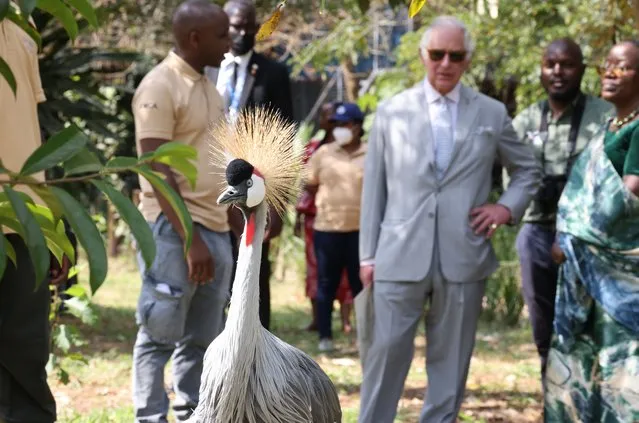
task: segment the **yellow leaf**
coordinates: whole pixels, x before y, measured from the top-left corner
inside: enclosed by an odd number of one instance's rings
[[[417,15],[417,14],[423,7],[426,3],[426,0],[411,0],[411,2],[409,8],[409,17],[412,18]]]
[[[281,16],[281,12],[286,2],[284,1],[278,5],[276,9],[270,17],[261,25],[257,34],[256,35],[256,40],[259,41],[263,40],[270,36],[276,29],[278,25]]]

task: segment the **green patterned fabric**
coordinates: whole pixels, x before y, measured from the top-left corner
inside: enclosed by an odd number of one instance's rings
[[[605,150],[606,153],[619,175],[639,175],[639,119],[626,125],[616,132],[607,132],[604,140]]]
[[[572,105],[558,118],[553,117],[552,112],[547,113],[548,131],[546,135],[545,152],[545,165],[543,171],[545,175],[562,175],[566,173],[566,167],[570,150],[568,141],[574,105]],[[586,95],[586,102],[576,142],[575,156],[582,152],[614,110],[612,104],[597,97]],[[540,101],[523,110],[513,120],[513,125],[520,139],[532,147],[538,160],[541,160],[542,137],[539,131],[542,117],[543,101]],[[555,222],[555,214],[544,214],[534,198],[524,215],[523,222],[547,224],[553,227]],[[504,179],[506,186],[508,178],[506,170],[504,170]]]
[[[604,149],[604,135],[602,131],[577,160],[560,201],[557,221],[558,241],[567,258],[560,271],[555,312],[555,330],[548,362],[545,390],[545,422],[623,423],[639,422],[639,200],[626,188]]]

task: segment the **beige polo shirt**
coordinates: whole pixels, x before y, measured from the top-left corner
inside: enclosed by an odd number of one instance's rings
[[[17,86],[16,97],[4,78],[0,76],[0,158],[5,168],[17,172],[21,169],[25,161],[42,144],[37,108],[38,103],[45,101],[45,97],[41,83],[38,62],[38,52],[36,44],[27,33],[8,19],[3,19],[0,23],[0,55],[8,64],[16,80]],[[17,185],[14,189],[28,193],[37,203],[44,203],[31,190],[22,185]],[[31,176],[41,181],[45,179],[44,172],[40,172]],[[3,233],[12,233],[4,227]]]
[[[366,144],[362,144],[356,151],[349,153],[334,142],[323,146],[312,155],[308,163],[308,184],[313,185],[319,185],[315,200],[317,209],[314,225],[314,230],[329,232],[347,232],[359,230],[359,224]]]
[[[224,118],[223,101],[215,87],[205,76],[194,69],[174,52],[170,52],[168,56],[145,76],[135,93],[133,101],[137,152],[141,155],[140,140],[148,138],[154,138],[180,142],[194,147],[198,152],[197,168],[198,174],[195,189],[192,190],[186,178],[176,172],[175,177],[187,208],[191,214],[193,221],[201,224],[213,231],[224,232],[229,230],[226,205],[217,205],[216,201],[223,188],[223,169],[214,169],[210,163],[210,125]],[[141,191],[139,208],[146,219],[151,222],[156,220],[161,210],[150,183],[141,176],[140,181]]]

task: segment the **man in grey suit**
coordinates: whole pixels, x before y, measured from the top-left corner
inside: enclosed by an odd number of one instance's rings
[[[361,278],[365,286],[374,283],[373,294],[375,320],[372,344],[363,363],[364,377],[361,389],[360,423],[389,423],[393,421],[414,352],[414,336],[427,299],[430,305],[426,317],[427,341],[426,356],[429,387],[419,422],[454,422],[462,402],[487,277],[497,269],[498,263],[489,239],[500,225],[515,223],[520,219],[539,185],[540,173],[531,149],[518,139],[503,104],[462,85],[459,81],[469,65],[473,50],[472,40],[464,24],[452,17],[438,17],[425,32],[420,45],[420,54],[428,75],[424,81],[386,101],[378,107],[370,136],[365,168],[361,218],[360,246]],[[509,171],[511,183],[496,204],[486,204],[491,188],[491,172],[496,157]]]

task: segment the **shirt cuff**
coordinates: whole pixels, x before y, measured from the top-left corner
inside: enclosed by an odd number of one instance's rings
[[[364,260],[360,261],[360,267],[365,266],[370,266],[375,264],[375,260],[373,259],[367,259],[369,260]]]

